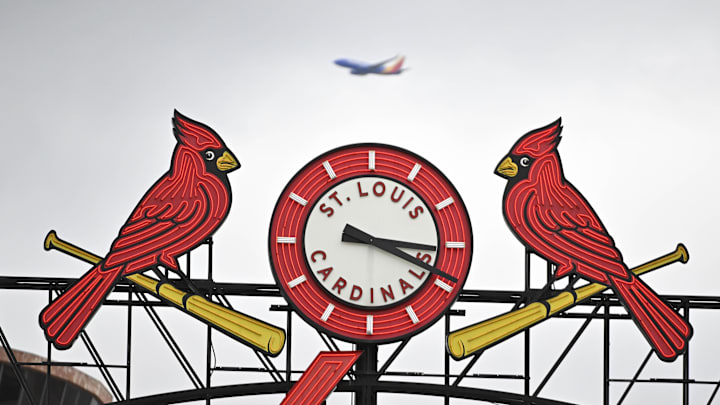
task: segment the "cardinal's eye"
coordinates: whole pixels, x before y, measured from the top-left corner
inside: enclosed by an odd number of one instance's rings
[[[524,167],[528,167],[530,163],[530,159],[527,157],[522,157],[520,160],[520,165]]]
[[[209,150],[204,153],[206,161],[207,160],[213,160],[215,156],[215,153],[211,150]]]

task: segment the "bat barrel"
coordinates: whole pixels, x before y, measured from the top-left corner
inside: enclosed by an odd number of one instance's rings
[[[450,333],[447,338],[447,351],[456,359],[462,359],[482,349],[498,343],[514,335],[529,326],[548,316],[548,309],[543,303],[534,302],[516,311],[512,311]]]
[[[229,309],[209,301],[202,297],[193,294],[187,301],[186,308],[191,313],[202,319],[210,320],[216,326],[232,336],[242,336],[244,341],[255,347],[260,348],[269,354],[274,356],[279,354],[284,346],[285,338],[285,332],[281,329],[268,324],[252,317]]]
[[[126,277],[136,284],[142,287],[156,296],[184,311],[203,322],[217,328],[223,332],[251,346],[274,356],[280,353],[284,345],[285,339],[285,334],[284,330],[242,313],[230,309],[210,301],[203,297],[185,292],[167,283],[161,283],[150,277],[140,274],[134,274]]]

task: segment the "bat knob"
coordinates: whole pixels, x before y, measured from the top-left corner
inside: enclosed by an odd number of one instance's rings
[[[679,259],[681,263],[687,263],[689,259],[689,254],[684,244],[680,243],[677,246],[676,250],[680,255],[680,259]]]
[[[56,241],[58,240],[56,232],[54,230],[50,230],[46,236],[44,242],[44,249],[48,251],[52,249],[54,246]]]
[[[454,359],[459,360],[465,358],[467,353],[463,339],[461,339],[454,335],[448,335],[446,341],[446,348],[447,352],[451,354]]]

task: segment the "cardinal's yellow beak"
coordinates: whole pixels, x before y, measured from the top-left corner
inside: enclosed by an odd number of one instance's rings
[[[503,177],[507,178],[511,178],[517,175],[518,171],[518,166],[514,163],[510,157],[506,157],[505,159],[500,162],[495,171],[495,173]]]
[[[234,170],[240,167],[240,165],[235,158],[229,151],[225,151],[222,156],[218,158],[216,162],[217,168],[221,171],[225,172],[229,172]]]

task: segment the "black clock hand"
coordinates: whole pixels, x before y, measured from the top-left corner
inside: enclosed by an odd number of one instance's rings
[[[342,239],[344,241],[348,241],[360,243],[371,244],[374,238],[370,235],[353,226],[347,223],[344,229],[343,228]]]
[[[435,251],[437,250],[436,246],[432,245],[421,244],[412,242],[402,241],[375,237],[373,240],[377,243],[386,243],[398,248],[405,248],[423,250]],[[346,242],[363,243],[369,244],[369,242],[363,240],[359,240],[345,232],[343,232],[342,241]]]
[[[360,243],[365,243],[376,247],[409,262],[429,271],[446,279],[455,282],[459,281],[456,278],[445,272],[432,266],[421,260],[400,250],[393,242],[397,242],[388,239],[376,238],[369,234],[347,223],[343,231],[343,240]]]

